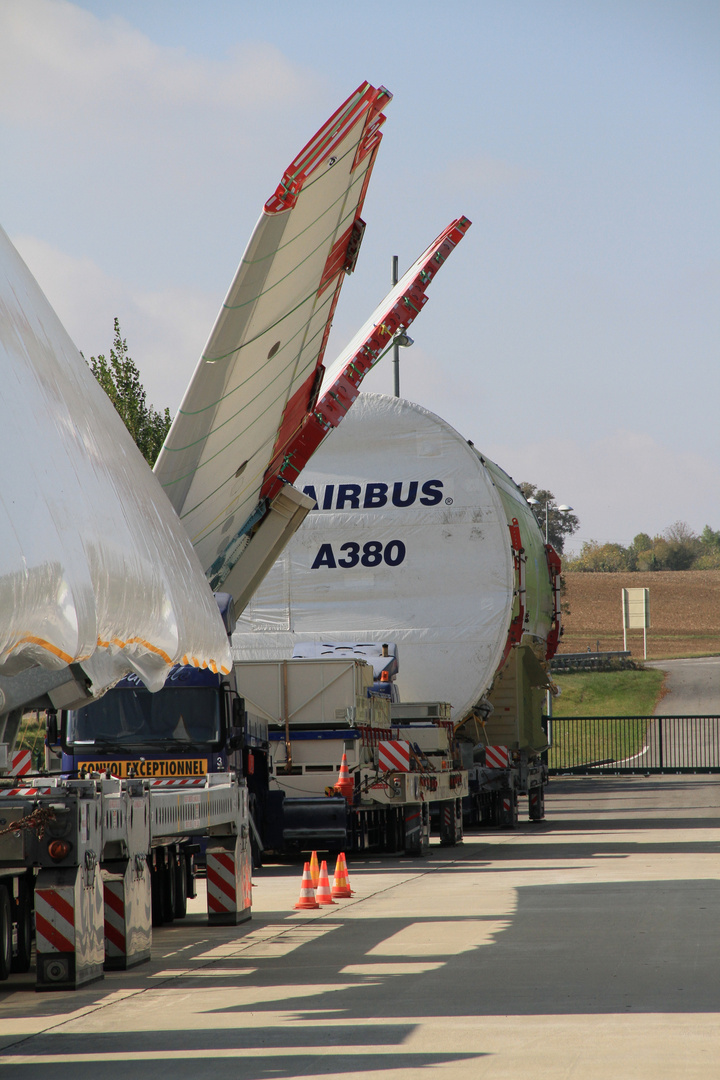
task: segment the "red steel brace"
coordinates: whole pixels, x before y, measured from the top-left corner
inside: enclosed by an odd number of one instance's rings
[[[377,89],[365,82],[340,107],[306,145],[289,166],[275,192],[266,203],[264,211],[268,214],[280,213],[293,207],[306,180],[319,163],[332,155],[333,151],[357,122],[363,113],[367,114],[353,165],[353,170],[363,157],[378,145],[381,137],[380,129],[385,118],[379,110],[391,100],[392,96],[383,86]]]
[[[275,447],[273,458],[265,474],[261,496],[270,500],[280,491],[284,483],[293,483],[331,428],[338,426],[357,397],[360,384],[384,350],[388,348],[396,334],[408,328],[427,301],[426,290],[443,263],[464,236],[471,223],[465,216],[451,223],[425,252],[417,272],[401,296],[383,313],[368,336],[317,402],[312,412],[305,415],[293,434],[283,440],[281,434]]]
[[[562,631],[561,620],[561,598],[560,594],[561,582],[560,576],[562,567],[560,557],[551,544],[546,544],[545,548],[551,585],[553,593],[553,613],[550,631],[547,638],[546,655],[546,661],[552,659],[557,650]]]
[[[507,660],[512,646],[521,642],[525,615],[524,552],[518,519],[514,517],[509,525],[516,587],[515,592],[518,602],[518,610],[511,622],[503,655],[497,670],[501,670]]]

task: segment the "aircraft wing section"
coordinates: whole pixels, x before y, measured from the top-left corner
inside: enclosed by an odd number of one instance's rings
[[[228,672],[232,663],[225,628],[200,564],[182,526],[123,423],[4,231],[0,229],[0,450],[4,464],[0,508],[0,743],[3,735],[2,714],[22,708],[45,691],[56,708],[99,694],[129,672],[136,672],[152,691],[161,688],[173,664],[181,663]]]
[[[364,83],[331,117],[289,167],[263,211],[154,469],[184,525],[213,587],[228,576],[269,507],[261,492],[270,464],[315,404],[322,376],[322,360],[342,281],[353,270],[364,227],[360,214],[385,120],[381,110],[392,97],[387,90]]]
[[[333,427],[337,427],[357,397],[361,381],[391,346],[396,335],[410,326],[427,301],[426,291],[433,278],[465,234],[471,223],[466,217],[461,217],[450,224],[407,271],[324,375],[320,395],[314,408],[300,422],[290,437],[275,455],[266,473],[261,494],[273,500],[284,484],[293,483],[319,445]]]

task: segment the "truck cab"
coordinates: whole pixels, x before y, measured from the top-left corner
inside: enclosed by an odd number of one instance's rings
[[[174,666],[161,692],[150,693],[136,674],[127,676],[97,702],[61,714],[62,772],[76,777],[89,772],[108,772],[121,778],[136,777],[154,780],[187,778],[225,771],[230,767],[242,773],[242,760],[237,753],[243,746],[244,705],[229,680],[210,671],[186,666]]]

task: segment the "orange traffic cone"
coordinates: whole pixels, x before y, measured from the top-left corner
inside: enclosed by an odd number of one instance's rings
[[[311,878],[310,869],[310,864],[305,862],[303,871],[303,875],[299,900],[294,906],[296,910],[307,910],[320,908],[316,900]]]
[[[335,903],[332,896],[328,875],[327,864],[323,859],[320,869],[319,880],[316,895],[316,900],[319,905],[330,905]]]
[[[332,898],[348,898],[352,896],[353,892],[350,887],[346,862],[344,853],[340,853],[337,858],[334,876],[334,882],[331,893]]]
[[[338,780],[335,786],[335,791],[347,800],[352,797],[354,789],[354,782],[349,773],[347,761],[347,754],[343,752]]]
[[[317,851],[312,851],[310,863],[310,871],[313,888],[317,890],[319,877],[319,866],[318,862]]]

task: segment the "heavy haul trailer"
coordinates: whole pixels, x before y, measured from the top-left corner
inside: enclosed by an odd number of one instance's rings
[[[243,712],[242,701],[232,692],[229,681],[206,671],[180,667],[173,670],[165,688],[152,696],[134,675],[123,680],[97,703],[63,714],[61,727],[62,769],[66,776],[107,776],[142,779],[148,787],[154,828],[148,853],[152,887],[152,924],[157,926],[185,916],[187,899],[195,897],[195,880],[200,850],[212,880],[212,860],[205,850],[213,846],[212,838],[193,822],[193,808],[216,798],[219,784],[238,787],[238,796],[232,795],[238,817],[230,819],[230,834],[238,833],[248,843],[243,845],[243,880],[250,877],[253,814],[260,821],[254,794],[267,748],[267,733]],[[174,812],[191,827],[163,829]],[[208,894],[210,922],[217,921]],[[244,906],[244,919],[250,916],[249,904]]]
[[[513,825],[519,796],[527,796],[531,820],[543,816],[546,774],[540,757],[547,743],[541,720],[544,695],[551,683],[545,669],[556,648],[560,630],[558,556],[545,542],[525,498],[511,479],[441,418],[407,401],[364,393],[343,425],[302,474],[297,484],[316,504],[241,616],[232,639],[234,663],[290,657],[299,643],[310,642],[329,648],[348,642],[394,642],[401,661],[395,681],[402,701],[448,701],[470,787],[464,804],[466,821]]]
[[[317,848],[338,851],[379,851],[423,853],[429,844],[430,806],[437,807],[442,843],[453,844],[462,837],[462,799],[468,795],[468,773],[460,764],[448,706],[437,703],[398,704],[387,691],[393,684],[381,677],[397,669],[395,650],[386,645],[361,644],[325,649],[322,656],[312,647],[300,647],[292,660],[245,661],[236,665],[236,676],[242,684],[248,708],[268,722],[270,752],[268,809],[263,839],[266,847],[286,854]],[[339,768],[345,762],[349,778],[344,787]]]
[[[171,906],[184,891],[181,866],[159,858],[157,853],[171,850],[173,842],[186,836],[207,835],[208,922],[234,925],[251,916],[250,859],[246,789],[230,776],[208,776],[190,788],[167,785],[153,789],[152,781],[101,777],[81,779],[40,778],[0,790],[0,818],[4,823],[0,837],[0,975],[29,970],[34,916],[37,957],[36,989],[73,989],[102,976],[104,970],[128,968],[150,958],[152,909],[157,897]]]

